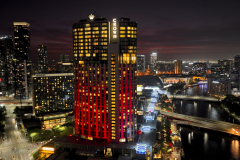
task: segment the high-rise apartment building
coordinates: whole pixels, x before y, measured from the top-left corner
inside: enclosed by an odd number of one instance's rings
[[[36,74],[32,76],[33,92],[33,103],[34,113],[37,117],[41,116],[42,118],[42,127],[43,129],[47,129],[52,127],[55,125],[61,124],[65,122],[66,114],[73,111],[73,73],[54,73],[52,74]]]
[[[31,87],[31,62],[29,57],[30,55],[30,32],[29,23],[23,22],[14,22],[14,61],[15,87],[15,97],[20,98],[26,98],[30,97]]]
[[[38,50],[37,48],[38,54],[38,71],[39,75],[41,73],[48,73],[48,61],[47,50],[46,46],[42,45],[38,45]]]
[[[175,69],[175,74],[181,74],[182,72],[182,61],[180,60],[176,60],[174,61]]]
[[[137,55],[137,71],[140,72],[145,72],[145,55]]]
[[[69,57],[69,55],[60,55],[60,62],[65,63],[69,63],[70,62]]]
[[[0,95],[2,95],[6,96],[14,92],[13,87],[13,77],[14,79],[13,72],[13,41],[12,36],[7,36],[3,37],[0,37],[0,90],[1,94]]]
[[[150,56],[150,62],[153,68],[155,66],[157,59],[157,53],[152,53]]]
[[[132,141],[136,132],[135,115],[134,107],[136,102],[136,66],[137,44],[137,23],[127,18],[115,18],[110,21],[99,16],[91,14],[87,19],[81,20],[73,25],[73,41],[74,63],[75,70],[74,74],[74,95],[75,117],[75,131],[80,137],[91,140],[103,140],[109,142],[119,142]]]

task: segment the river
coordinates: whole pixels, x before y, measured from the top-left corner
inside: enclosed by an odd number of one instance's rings
[[[238,159],[240,155],[239,152],[240,148],[239,147],[239,141],[227,134],[208,130],[202,129],[195,130],[195,129],[189,126],[179,126],[180,131],[186,160],[228,160],[232,160],[233,158]],[[226,121],[229,122],[234,123],[234,120],[218,107],[219,106],[215,103],[201,102],[197,102],[181,100],[172,101],[176,106],[175,112],[183,114],[213,119],[214,120]],[[188,89],[179,94],[194,95],[207,96],[207,85],[201,85],[196,87]]]

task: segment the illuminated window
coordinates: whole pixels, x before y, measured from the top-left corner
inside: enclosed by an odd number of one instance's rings
[[[99,30],[99,28],[97,27],[93,27],[93,30]]]
[[[79,64],[84,64],[84,61],[79,61]]]
[[[107,33],[106,35],[102,34],[101,37],[107,37]]]
[[[120,30],[125,30],[125,27],[120,27]]]
[[[107,45],[107,42],[101,42],[101,45]]]
[[[120,38],[124,38],[126,36],[124,35],[120,35]]]
[[[125,31],[120,31],[120,34],[125,34]]]

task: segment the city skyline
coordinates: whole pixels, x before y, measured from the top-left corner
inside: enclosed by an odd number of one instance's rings
[[[116,3],[119,9],[115,9],[108,6],[114,6],[115,2],[105,1],[107,5],[103,5],[101,10],[98,6],[99,2],[95,1],[91,2],[94,4],[90,9],[87,7],[89,3],[85,2],[80,3],[76,2],[62,3],[58,0],[58,5],[53,1],[46,4],[39,1],[24,3],[16,1],[2,2],[2,12],[7,13],[11,7],[16,12],[9,12],[7,17],[1,14],[1,18],[5,23],[1,24],[0,36],[13,35],[12,28],[12,21],[27,22],[31,25],[30,29],[31,39],[31,55],[33,62],[37,62],[37,46],[41,44],[48,46],[49,58],[50,65],[53,59],[58,62],[60,54],[68,54],[72,59],[72,40],[71,25],[78,19],[85,16],[94,11],[102,16],[106,15],[110,18],[125,16],[126,17],[131,17],[137,21],[139,25],[138,36],[138,54],[146,54],[146,60],[149,60],[149,55],[153,52],[157,52],[159,56],[158,60],[169,60],[178,59],[185,60],[208,59],[214,60],[219,59],[232,59],[234,55],[239,54],[240,46],[239,38],[240,33],[238,29],[240,25],[238,21],[239,10],[236,9],[239,7],[239,2],[235,1],[226,3],[217,1],[217,3],[206,1],[186,3],[188,2],[162,2],[152,1],[152,3],[147,3],[141,0],[139,3],[129,2]],[[37,12],[34,12],[37,7],[43,8]],[[120,8],[125,7],[124,14]],[[81,11],[77,8],[81,5]]]

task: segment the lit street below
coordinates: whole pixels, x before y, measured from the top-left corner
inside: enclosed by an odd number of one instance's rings
[[[15,158],[15,160],[28,160],[32,159],[32,155],[31,153],[36,150],[37,152],[36,148],[38,148],[41,146],[37,145],[37,146],[30,143],[29,141],[18,129],[13,112],[16,105],[17,104],[3,104],[1,105],[5,105],[7,111],[5,129],[5,135],[4,140],[0,146],[0,157],[6,160],[9,160]]]

